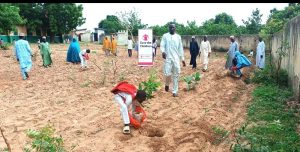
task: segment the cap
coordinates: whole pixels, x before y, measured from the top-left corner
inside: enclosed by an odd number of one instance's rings
[[[232,35],[229,37],[234,39],[234,36]]]
[[[19,33],[19,36],[25,36],[25,34],[23,33]]]
[[[46,37],[44,36],[41,38],[46,39]]]
[[[195,38],[195,36],[192,36],[192,38]]]

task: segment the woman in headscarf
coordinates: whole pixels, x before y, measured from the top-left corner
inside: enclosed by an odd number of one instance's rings
[[[72,42],[70,44],[67,54],[67,62],[71,62],[77,64],[81,62],[79,55],[80,49],[79,43],[78,42],[76,38],[73,38]]]
[[[42,37],[41,42],[39,45],[40,51],[41,57],[42,55],[43,62],[43,66],[46,67],[50,66],[52,63],[51,55],[51,51],[49,45],[50,44],[46,41],[46,37],[44,37],[46,36]]]

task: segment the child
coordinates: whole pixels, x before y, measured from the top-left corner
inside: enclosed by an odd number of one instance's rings
[[[81,51],[80,52],[79,54],[81,62],[81,67],[82,69],[87,68],[87,60],[89,60],[89,57],[90,49],[85,49]]]
[[[138,128],[140,127],[140,123],[143,122],[146,116],[144,111],[141,106],[142,102],[146,100],[146,92],[143,90],[137,90],[137,88],[133,85],[125,81],[121,82],[110,91],[115,94],[114,98],[116,102],[120,105],[120,109],[122,117],[124,124],[123,132],[124,134],[128,134],[130,133],[130,129],[129,124],[133,125],[133,127]],[[129,112],[127,108],[131,106],[132,110],[132,113]]]

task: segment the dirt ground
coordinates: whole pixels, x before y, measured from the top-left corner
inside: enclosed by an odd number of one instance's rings
[[[130,59],[125,48],[119,47],[119,57],[105,57],[100,45],[96,44],[81,44],[81,49],[89,48],[93,51],[90,56],[89,69],[85,71],[80,71],[80,65],[66,64],[67,44],[55,44],[51,45],[53,53],[52,58],[54,65],[49,68],[43,68],[40,54],[35,57],[29,80],[23,81],[19,66],[10,49],[5,53],[1,50],[0,63],[1,67],[0,72],[0,124],[5,131],[4,133],[10,144],[13,152],[21,152],[29,138],[25,134],[26,129],[39,129],[49,123],[55,126],[56,134],[63,137],[65,146],[68,151],[80,152],[125,151],[155,152],[160,151],[192,151],[215,152],[229,152],[233,137],[233,132],[240,127],[245,120],[247,105],[251,99],[251,92],[255,86],[245,84],[243,80],[235,79],[226,75],[224,68],[225,60],[224,53],[212,53],[209,63],[209,72],[203,73],[200,69],[199,57],[197,61],[202,78],[196,89],[188,92],[184,91],[185,85],[183,79],[179,83],[179,97],[173,98],[171,92],[164,92],[164,82],[162,70],[163,60],[159,52],[153,67],[138,67],[136,51]],[[152,69],[156,70],[162,85],[155,94],[155,98],[146,101],[144,105],[147,117],[141,128],[137,130],[132,128],[132,135],[122,135],[122,125],[119,109],[113,99],[113,94],[109,91],[119,80],[124,79],[137,86],[139,82],[146,81]],[[229,137],[219,144],[214,144],[218,137],[211,128],[220,126],[231,132]],[[181,77],[195,72],[189,64],[190,57],[189,51],[185,49],[187,67],[182,67]],[[38,54],[38,45],[30,44],[33,51]],[[0,149],[5,147],[4,140],[0,137]]]

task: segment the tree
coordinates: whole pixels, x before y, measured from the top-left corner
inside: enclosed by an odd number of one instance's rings
[[[36,29],[42,30],[43,24],[43,17],[44,19],[43,11],[43,7],[41,3],[13,3],[12,5],[19,7],[20,11],[20,16],[24,19],[25,23],[26,26],[28,31],[31,32],[38,30]]]
[[[232,16],[227,14],[223,12],[224,13],[218,14],[216,15],[214,20],[214,24],[225,24],[232,25],[236,25],[236,23],[234,21]]]
[[[260,35],[266,39],[270,36],[269,35],[276,33],[283,29],[284,25],[291,19],[296,16],[300,14],[300,4],[298,3],[296,4],[291,4],[283,9],[284,10],[278,10],[274,8],[275,9],[270,10],[270,14],[271,13],[269,16],[266,24],[262,29],[260,33]]]
[[[222,35],[235,34],[239,33],[238,30],[237,26],[233,19],[233,17],[225,13],[220,13],[222,14],[217,14],[214,19],[211,19],[207,20],[204,22],[202,27],[204,32],[203,34],[212,35]]]
[[[156,25],[154,26],[149,27],[152,28],[153,31],[153,35],[160,36],[161,36],[165,33],[168,32],[168,28],[169,27]]]
[[[3,34],[9,35],[9,32],[13,30],[17,24],[22,24],[24,21],[19,14],[19,8],[12,5],[11,4],[3,3],[4,4],[0,4],[0,33],[5,33]]]
[[[200,29],[196,24],[196,21],[190,21],[192,22],[188,21],[187,22],[187,26],[185,27],[186,29],[186,33],[184,34],[189,35],[202,35],[204,32],[201,27]]]
[[[132,9],[134,10],[117,12],[118,15],[120,20],[121,20],[122,25],[130,34],[133,38],[133,35],[136,36],[138,35],[138,29],[142,29],[147,27],[147,24],[142,24],[141,22],[141,18],[140,20],[139,15],[135,8]]]
[[[122,26],[121,22],[117,16],[112,15],[108,15],[107,14],[106,19],[100,21],[98,25],[99,28],[103,28],[104,29],[106,33],[115,33],[119,30],[123,30],[126,29]]]
[[[247,21],[243,20],[242,20],[246,27],[246,33],[249,34],[258,34],[260,31],[262,27],[261,21],[262,14],[260,14],[260,12],[258,8],[255,9],[257,10],[253,10],[252,13],[251,17],[250,18],[249,16]]]
[[[76,27],[81,25],[85,23],[85,18],[82,17],[82,11],[83,9],[82,5],[78,5],[77,7],[75,3],[44,3],[45,15],[45,22],[49,22],[48,26],[49,28],[52,43],[55,34],[59,34],[60,35],[68,33],[73,30],[77,28]]]

